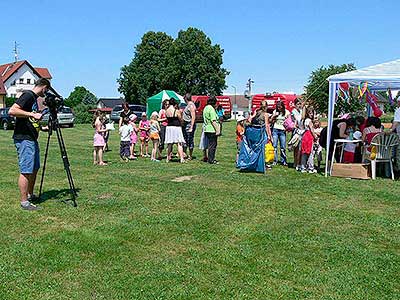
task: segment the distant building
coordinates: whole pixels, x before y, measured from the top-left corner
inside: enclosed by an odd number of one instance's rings
[[[97,108],[100,109],[107,108],[111,108],[111,109],[118,105],[122,105],[123,102],[125,102],[124,98],[99,98],[97,102]]]
[[[52,77],[48,69],[39,67],[34,67],[26,60],[0,65],[0,107],[5,107],[5,96],[17,98],[25,90],[29,90],[33,89],[34,85],[38,79],[45,78],[51,81]],[[52,87],[51,91],[58,96],[59,94]]]

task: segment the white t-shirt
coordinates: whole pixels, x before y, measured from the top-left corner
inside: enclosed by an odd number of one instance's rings
[[[124,125],[120,127],[119,132],[121,139],[122,142],[125,142],[130,141],[130,136],[133,131],[133,127],[130,125]]]
[[[302,120],[302,110],[298,111],[297,109],[293,109],[291,114],[292,114],[293,117],[296,125],[298,129],[303,130],[304,130],[304,124]]]

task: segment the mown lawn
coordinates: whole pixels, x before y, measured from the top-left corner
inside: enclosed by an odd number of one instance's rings
[[[112,135],[110,145],[112,150],[104,156],[110,164],[106,167],[92,166],[92,128],[80,125],[63,131],[79,196],[77,209],[63,202],[68,185],[54,136],[44,189],[47,200],[42,204],[43,210],[36,212],[22,211],[19,207],[16,179],[18,174],[15,150],[11,138],[12,132],[0,131],[0,215],[0,299],[353,299],[400,299],[400,182],[381,178],[375,181],[363,181],[324,177],[320,175],[300,174],[291,169],[276,167],[266,175],[237,172],[234,167],[235,148],[234,135],[234,123],[226,123],[217,154],[220,165],[207,165],[196,160],[184,165],[177,163],[152,163],[148,158],[123,164],[118,158],[119,142],[115,131]],[[188,181],[173,183],[172,179],[183,176],[194,176]],[[41,137],[41,146],[44,151],[45,133]],[[197,149],[195,155],[200,158],[201,152]]]

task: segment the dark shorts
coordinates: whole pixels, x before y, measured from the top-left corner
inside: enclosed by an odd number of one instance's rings
[[[120,157],[122,158],[129,157],[130,155],[130,141],[121,141],[120,144]]]
[[[190,130],[191,123],[186,122],[184,123],[183,132],[184,138],[186,143],[186,147],[190,149],[194,149],[194,136],[196,128],[196,122],[193,127],[192,132],[188,132],[189,128]]]
[[[21,174],[32,174],[40,168],[40,155],[39,146],[37,141],[25,140],[13,140],[17,150],[19,167]]]

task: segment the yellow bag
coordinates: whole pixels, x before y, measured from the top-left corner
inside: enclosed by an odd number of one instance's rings
[[[370,159],[371,158],[373,161],[376,157],[377,151],[376,146],[372,146],[371,149]]]
[[[274,148],[271,142],[268,142],[265,147],[265,162],[268,163],[272,163],[274,160]]]

